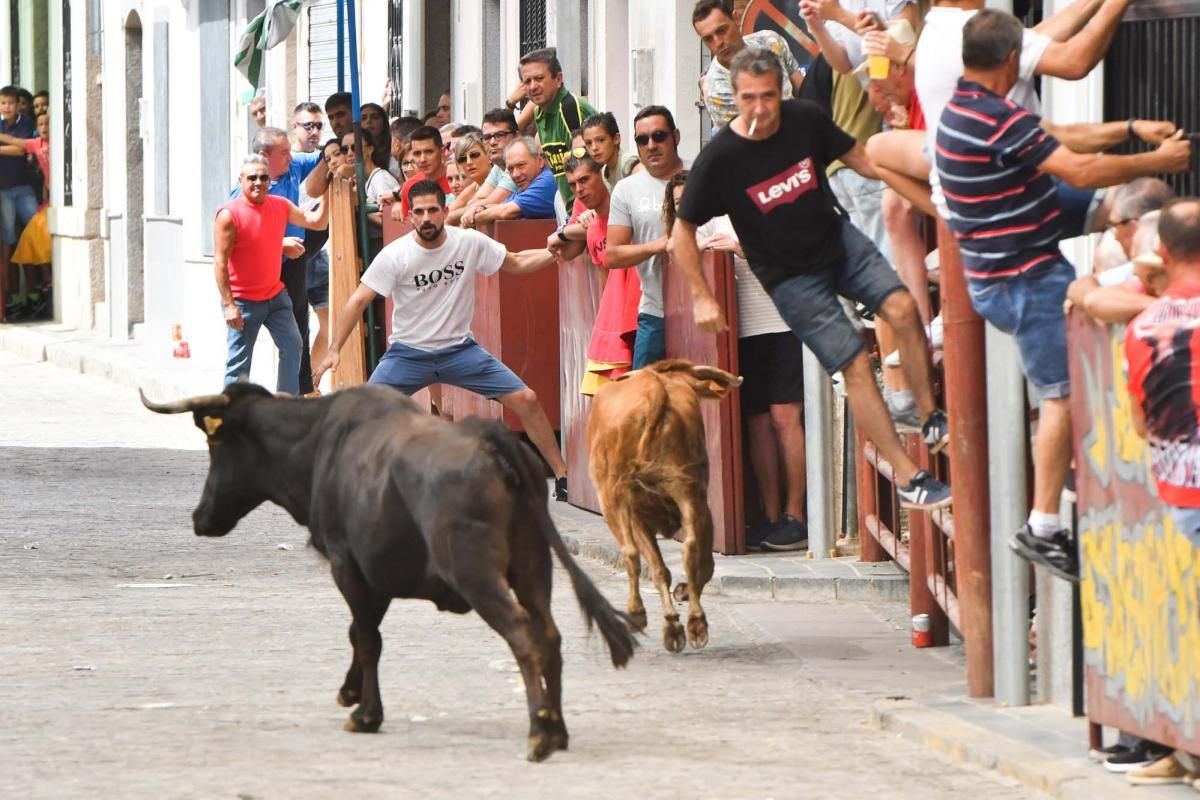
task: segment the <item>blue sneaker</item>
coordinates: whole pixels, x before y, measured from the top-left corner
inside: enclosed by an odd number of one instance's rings
[[[808,531],[806,525],[785,512],[773,532],[765,538],[762,544],[767,549],[773,551],[792,551],[808,548]]]
[[[745,547],[747,552],[760,552],[764,550],[764,541],[775,532],[778,523],[773,523],[768,521],[764,523],[756,529],[747,533]]]
[[[922,469],[915,474],[908,486],[897,486],[896,490],[902,507],[921,510],[931,510],[945,507],[950,505],[952,501],[951,491],[949,487]]]

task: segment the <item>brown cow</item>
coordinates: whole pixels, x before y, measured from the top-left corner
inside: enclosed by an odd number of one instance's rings
[[[640,556],[650,561],[652,577],[661,596],[664,612],[664,645],[670,652],[682,652],[687,640],[698,649],[708,642],[707,620],[700,603],[701,592],[713,573],[713,525],[707,498],[709,467],[699,401],[702,397],[719,399],[743,379],[716,368],[696,365],[682,360],[665,360],[627,374],[597,390],[588,424],[590,474],[597,488],[604,517],[620,545],[629,577],[628,615],[641,630],[647,623],[646,611],[639,592]],[[686,638],[670,593],[670,573],[663,561],[655,535],[668,536],[681,528],[684,534],[683,549],[689,610]]]

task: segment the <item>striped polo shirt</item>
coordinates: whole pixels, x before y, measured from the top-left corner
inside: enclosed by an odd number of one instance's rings
[[[1060,145],[1040,127],[1040,117],[976,83],[962,79],[940,117],[936,141],[936,165],[950,213],[949,226],[958,242],[966,275],[979,280],[1015,276],[1060,258],[1061,210],[1053,178],[1037,169]]]

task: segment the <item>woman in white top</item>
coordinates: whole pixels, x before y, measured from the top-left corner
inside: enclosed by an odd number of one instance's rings
[[[697,228],[697,242],[701,250],[725,251],[732,255],[735,272],[738,309],[739,372],[744,379],[739,396],[746,421],[751,462],[767,522],[747,535],[747,550],[799,550],[807,547],[808,532],[805,521],[805,448],[803,422],[803,346],[781,318],[771,298],[751,270],[729,218],[722,215]],[[663,206],[668,231],[673,226],[677,206],[684,192],[688,171],[684,169],[668,182]],[[785,505],[781,497],[781,462],[787,493]]]

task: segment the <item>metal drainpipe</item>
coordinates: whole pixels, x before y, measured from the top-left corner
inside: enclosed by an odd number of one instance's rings
[[[993,694],[993,661],[991,591],[990,524],[988,482],[987,405],[983,322],[971,306],[957,246],[944,221],[938,220],[938,231],[943,317],[945,328],[944,365],[947,412],[950,428],[951,481],[955,535],[956,596],[960,607],[960,621],[966,646],[968,696],[985,698]]]
[[[835,520],[833,481],[832,400],[832,384],[829,376],[811,351],[804,346],[804,411],[809,540],[809,553],[811,558],[828,558],[836,543],[834,530]]]
[[[991,325],[986,325],[988,403],[988,432],[989,493],[994,500],[991,504],[991,546],[995,695],[997,700],[1011,706],[1028,705],[1030,701],[1029,646],[1029,565],[1009,548],[1009,538],[1025,520],[1025,512],[1028,507],[1026,468],[1027,436],[1013,434],[1026,429],[1025,382],[1015,341]]]

